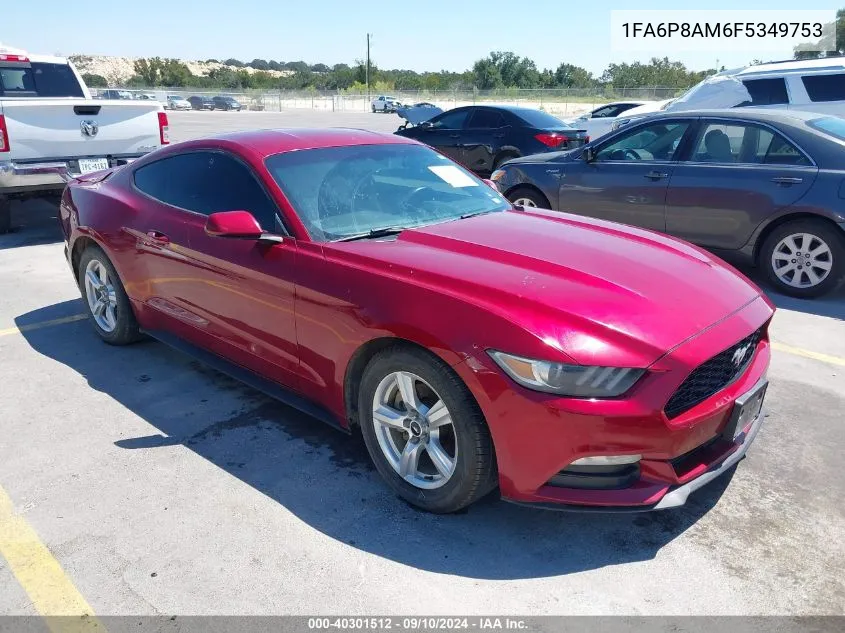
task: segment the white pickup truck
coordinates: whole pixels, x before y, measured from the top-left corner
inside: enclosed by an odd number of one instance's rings
[[[168,119],[161,104],[155,101],[94,100],[73,64],[64,58],[28,54],[19,50],[0,48],[0,235],[11,228],[11,200],[32,197],[51,197],[60,194],[68,178],[126,163],[169,143]]]

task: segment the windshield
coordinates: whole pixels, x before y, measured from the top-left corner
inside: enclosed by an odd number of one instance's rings
[[[457,219],[464,215],[507,210],[510,206],[498,193],[475,176],[428,147],[408,144],[363,145],[294,151],[271,156],[266,161],[267,168],[290,201],[314,240],[329,241],[388,227],[412,228]]]
[[[184,101],[184,98],[180,96],[170,96],[169,99],[173,101]]]
[[[820,131],[841,141],[845,141],[845,119],[834,117],[825,117],[809,120],[807,121],[807,125],[816,130]]]
[[[34,63],[28,64],[12,64],[0,66],[0,93],[5,97],[12,97],[16,96],[29,97],[36,95],[42,97],[83,97],[83,91],[69,65],[53,63]]]

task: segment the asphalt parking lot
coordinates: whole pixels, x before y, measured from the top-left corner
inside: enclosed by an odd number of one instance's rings
[[[749,455],[734,472],[695,494],[685,508],[644,515],[584,515],[531,510],[489,498],[460,515],[434,516],[415,511],[390,494],[370,465],[363,445],[151,341],[120,349],[100,343],[83,317],[83,305],[65,263],[54,208],[43,201],[13,207],[15,231],[0,240],[0,614],[74,613],[86,606],[99,615],[140,614],[844,614],[845,605],[845,475],[841,457],[845,444],[845,294],[808,302],[773,296],[780,309],[771,331],[774,346],[766,421]],[[348,126],[393,131],[399,120],[395,115],[295,111],[280,113],[170,112],[171,138],[178,141],[226,129],[290,126]]]

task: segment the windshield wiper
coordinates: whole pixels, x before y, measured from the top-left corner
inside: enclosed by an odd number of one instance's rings
[[[486,210],[468,213],[461,215],[459,219],[465,219],[477,216],[486,214],[499,212],[501,210],[496,209],[492,210]]]
[[[386,227],[376,228],[363,233],[349,235],[332,241],[339,242],[352,241],[362,239],[366,239],[386,236],[398,234],[407,229],[409,227],[399,226],[390,226]]]

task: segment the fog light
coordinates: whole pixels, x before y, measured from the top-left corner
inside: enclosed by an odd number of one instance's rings
[[[594,456],[581,458],[571,463],[572,466],[609,466],[635,464],[641,460],[641,455],[620,455],[618,456]]]

